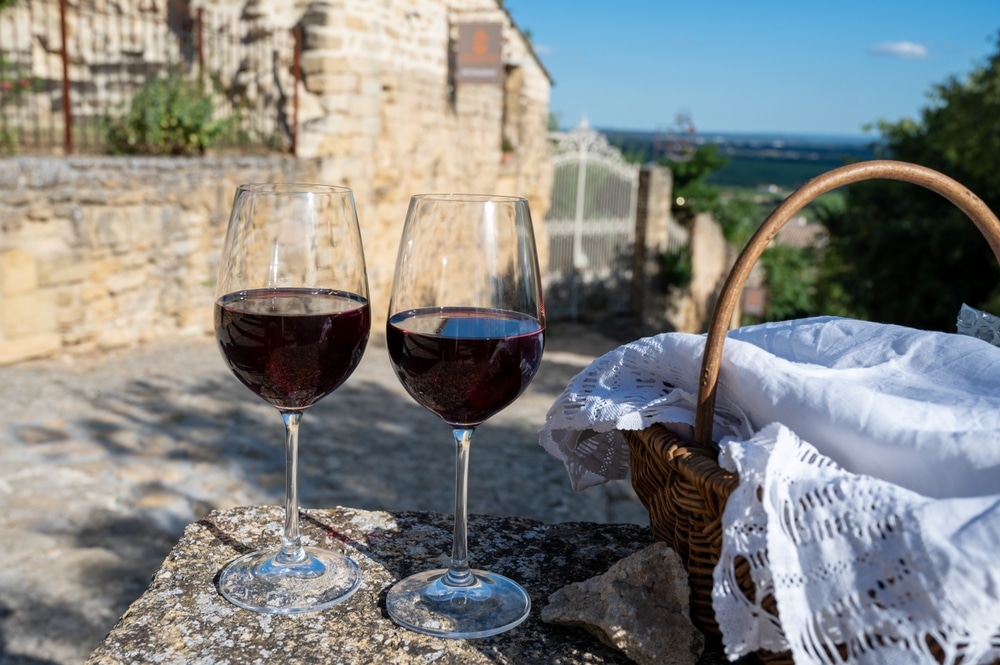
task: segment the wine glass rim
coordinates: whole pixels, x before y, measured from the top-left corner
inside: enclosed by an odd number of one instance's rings
[[[489,201],[500,202],[526,202],[527,198],[511,195],[483,194],[457,193],[434,193],[418,194],[411,196],[415,200],[450,201],[471,202],[485,202]]]
[[[239,184],[236,188],[241,191],[264,194],[290,193],[294,194],[321,193],[352,194],[352,189],[343,186],[305,182],[251,182]]]

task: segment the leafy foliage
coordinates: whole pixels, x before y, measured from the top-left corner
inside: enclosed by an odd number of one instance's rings
[[[115,154],[185,155],[202,153],[214,140],[229,130],[235,118],[214,120],[212,95],[201,82],[191,80],[174,71],[169,76],[152,78],[132,99],[128,109],[120,118],[106,120],[106,138],[109,152]]]
[[[867,181],[845,188],[845,208],[827,213],[822,220],[830,233],[830,245],[825,255],[819,284],[818,303],[822,310],[845,313],[855,317],[931,329],[954,330],[955,318],[962,302],[991,311],[1000,311],[1000,270],[986,241],[972,223],[955,206],[937,194],[914,185],[887,181]],[[954,77],[934,87],[919,120],[905,119],[897,123],[882,121],[876,125],[883,138],[876,146],[876,156],[912,162],[941,171],[969,188],[993,210],[1000,210],[1000,51],[962,80]]]
[[[728,159],[718,153],[718,145],[701,145],[688,160],[679,162],[664,161],[674,172],[675,214],[679,220],[689,219],[699,212],[710,212],[719,224],[728,243],[736,247],[743,247],[769,212],[755,196],[731,191],[722,196],[721,189],[706,182],[711,175],[728,164]],[[763,254],[760,261],[765,273],[768,290],[766,320],[778,320],[802,316],[815,311],[816,254],[812,249],[777,245],[770,247]],[[664,286],[685,286],[691,281],[691,263],[690,252],[675,254],[665,254],[660,257],[661,277]]]
[[[765,319],[771,321],[799,318],[813,314],[817,311],[815,284],[817,272],[817,249],[778,244],[768,247],[762,255],[760,261],[765,271],[768,295]]]
[[[673,176],[673,215],[682,223],[688,221],[699,212],[711,212],[715,210],[719,202],[720,189],[707,183],[707,179],[712,173],[728,164],[728,159],[720,153],[718,144],[703,144],[693,151],[687,159],[676,161],[665,157],[660,160],[660,164],[671,169]]]
[[[783,320],[811,315],[817,312],[816,287],[819,273],[818,268],[820,250],[813,247],[801,247],[782,244],[772,244],[762,254],[759,262],[764,272],[767,289],[767,301],[763,319],[769,321]],[[714,214],[728,243],[736,247],[743,247],[767,216],[770,206],[750,196],[730,194],[721,198]]]
[[[730,194],[719,198],[713,210],[713,214],[720,227],[727,242],[735,247],[743,247],[765,217],[764,211],[759,203],[749,196],[743,195]]]
[[[665,293],[672,288],[684,288],[690,284],[693,274],[691,251],[689,246],[685,246],[676,251],[662,253],[659,258],[660,268],[659,278],[660,282],[660,289]]]
[[[13,104],[19,102],[25,94],[41,90],[43,85],[40,78],[31,74],[28,70],[0,56],[0,98],[0,105]],[[4,6],[0,4],[0,12]]]

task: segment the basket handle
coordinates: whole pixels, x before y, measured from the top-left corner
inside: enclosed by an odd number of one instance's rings
[[[853,164],[832,170],[814,178],[798,189],[772,212],[750,239],[738,257],[725,282],[718,298],[707,335],[700,378],[695,427],[695,441],[703,445],[711,444],[717,385],[723,345],[739,298],[752,268],[768,245],[785,223],[816,197],[840,187],[864,180],[875,179],[899,180],[919,185],[936,192],[953,203],[972,220],[985,237],[1000,263],[1000,220],[978,197],[958,182],[932,169],[909,163],[889,160],[873,160]]]

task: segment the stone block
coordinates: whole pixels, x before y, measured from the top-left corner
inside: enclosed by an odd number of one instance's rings
[[[321,117],[325,114],[324,105],[316,95],[306,93],[303,85],[299,91],[299,122],[303,123],[310,120]]]
[[[107,287],[103,283],[93,282],[89,282],[81,285],[79,292],[81,302],[87,304],[110,297]]]
[[[274,507],[247,507],[214,512],[188,527],[143,594],[88,659],[85,665],[148,662],[151,653],[161,665],[201,662],[247,662],[254,655],[265,655],[270,662],[358,665],[381,661],[398,665],[485,665],[503,663],[617,664],[628,665],[629,658],[583,631],[545,623],[538,618],[548,595],[566,584],[587,579],[652,542],[648,529],[632,525],[602,525],[590,523],[547,524],[527,519],[472,516],[469,523],[474,560],[483,567],[515,579],[525,587],[534,605],[525,623],[497,636],[471,640],[449,640],[415,633],[395,625],[385,614],[384,599],[387,589],[404,575],[437,566],[442,553],[450,551],[453,524],[450,515],[410,512],[388,513],[344,508],[300,511],[305,543],[344,551],[358,563],[363,581],[360,590],[344,603],[322,612],[284,616],[256,614],[235,608],[219,595],[213,580],[226,561],[253,548],[280,540],[282,511]]]
[[[114,206],[132,206],[140,204],[145,200],[146,192],[139,189],[128,189],[121,192],[116,192],[113,196],[108,198],[107,205]]]
[[[123,208],[115,208],[103,206],[97,206],[86,211],[89,215],[89,239],[92,247],[122,248],[127,247],[133,238],[136,228],[135,219],[142,219],[142,215],[127,207]]]
[[[83,322],[85,318],[86,311],[79,301],[77,295],[74,291],[67,289],[57,290],[56,301],[57,311],[56,309],[57,323],[58,327],[61,332],[70,331]]]
[[[346,114],[352,110],[352,102],[356,101],[356,96],[345,93],[330,93],[317,97],[318,102],[322,109],[321,118],[331,113],[340,114]],[[339,122],[332,126],[336,128]]]
[[[49,334],[57,331],[57,310],[55,296],[52,292],[43,291],[3,298],[0,302],[0,330],[5,338],[12,339]]]
[[[110,276],[119,272],[124,268],[123,260],[119,258],[105,258],[91,262],[89,279],[93,282],[105,282]]]
[[[7,341],[0,341],[0,365],[12,365],[23,361],[56,355],[61,349],[62,341],[59,334],[51,333]]]
[[[340,14],[343,8],[341,3],[321,0],[316,0],[310,2],[307,10],[303,16],[301,22],[302,26],[307,30],[315,26],[320,26],[339,25],[341,21]]]
[[[330,53],[324,50],[313,50],[303,52],[300,59],[300,67],[302,75],[307,78],[311,76],[316,76],[328,73],[335,73],[339,71],[343,71],[343,66],[337,64],[337,59]],[[343,63],[342,58],[339,62]]]
[[[106,283],[109,294],[113,296],[128,292],[137,291],[150,282],[148,271],[131,269],[133,270],[122,271],[108,276]]]
[[[348,14],[343,20],[346,28],[351,31],[360,34],[368,33],[370,31],[372,20],[367,14],[363,15],[352,14]]]
[[[88,263],[75,254],[57,254],[40,257],[38,261],[38,285],[42,287],[74,284],[84,281],[90,273],[90,267]]]
[[[53,208],[46,202],[42,202],[31,205],[26,214],[28,219],[36,221],[46,221],[52,218],[53,214]]]
[[[105,321],[110,319],[117,313],[117,307],[115,302],[108,293],[105,297],[92,300],[87,303],[87,321]]]
[[[33,253],[27,249],[17,248],[6,251],[0,257],[0,283],[3,295],[8,297],[30,293],[37,289],[38,281],[36,258]]]
[[[115,325],[106,327],[99,331],[95,338],[96,344],[103,350],[128,347],[138,342],[136,331],[130,325]]]
[[[335,51],[343,49],[345,42],[343,32],[336,28],[321,27],[317,26],[305,31],[303,37],[303,51],[320,50]]]

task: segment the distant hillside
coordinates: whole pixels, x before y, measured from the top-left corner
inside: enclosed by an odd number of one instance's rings
[[[875,139],[866,137],[844,137],[784,135],[696,134],[682,138],[694,145],[713,143],[720,145],[722,153],[730,158],[730,163],[710,178],[712,184],[729,187],[759,187],[773,185],[787,189],[796,188],[815,176],[844,164],[872,158],[871,142]],[[658,161],[667,151],[671,137],[653,132],[599,129],[611,144],[617,147],[630,159],[641,162]]]

